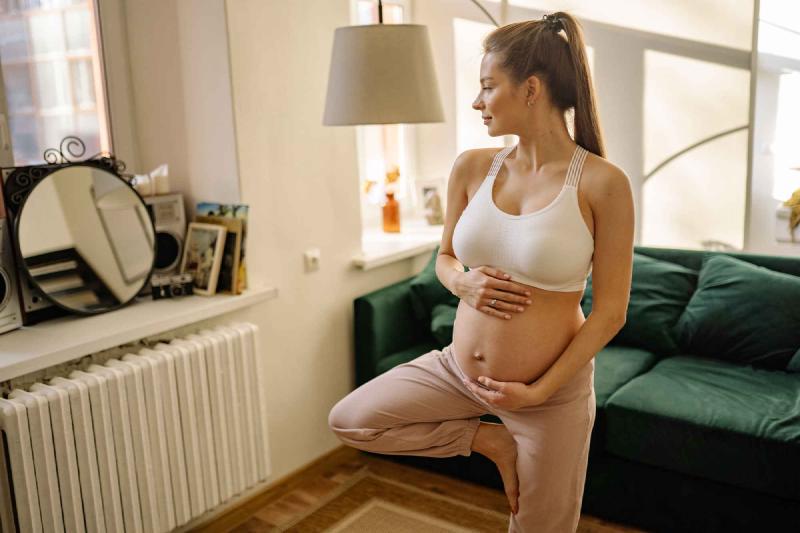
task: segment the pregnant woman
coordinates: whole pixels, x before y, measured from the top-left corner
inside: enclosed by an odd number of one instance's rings
[[[606,159],[580,25],[570,14],[558,12],[538,20],[507,24],[486,36],[480,74],[481,90],[472,107],[481,112],[490,136],[518,135],[518,143],[505,149],[471,149],[457,157],[448,183],[448,204],[436,272],[442,284],[460,298],[451,344],[395,367],[354,390],[333,407],[328,423],[340,440],[353,447],[377,453],[439,457],[482,453],[497,464],[511,508],[509,532],[542,533],[575,532],[579,521],[591,433],[595,418],[594,357],[616,334],[625,322],[632,271],[634,209],[629,177]],[[593,280],[593,307],[587,319],[579,305],[590,272]],[[565,122],[568,110],[574,110],[574,141]],[[489,412],[497,416],[503,424],[484,423],[479,417]]]

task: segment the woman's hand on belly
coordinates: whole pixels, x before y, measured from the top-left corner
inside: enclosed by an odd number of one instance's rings
[[[492,406],[500,409],[513,410],[538,405],[546,400],[539,392],[535,384],[528,385],[522,382],[508,381],[497,381],[485,376],[480,376],[477,385],[469,379],[463,379],[464,384],[476,395],[483,399]]]
[[[533,302],[530,298],[531,292],[525,285],[508,280],[508,274],[491,267],[481,265],[461,274],[456,278],[455,291],[459,298],[473,308],[488,315],[508,320],[512,317],[511,313],[522,313]]]

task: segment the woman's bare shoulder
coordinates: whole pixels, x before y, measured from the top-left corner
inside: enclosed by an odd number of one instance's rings
[[[461,168],[459,173],[467,183],[468,188],[473,181],[480,182],[487,175],[493,160],[497,153],[504,148],[491,147],[489,148],[475,148],[466,150],[459,155],[455,164]]]
[[[457,157],[465,162],[473,164],[480,164],[487,161],[491,162],[495,155],[504,148],[490,147],[488,148],[479,148],[467,149]]]
[[[630,179],[624,170],[610,161],[593,153],[589,153],[586,158],[580,184],[580,188],[590,203],[600,202],[608,195],[610,191],[631,188]]]

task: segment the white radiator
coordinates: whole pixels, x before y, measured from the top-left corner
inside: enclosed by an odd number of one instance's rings
[[[258,330],[254,324],[240,323],[208,329],[97,364],[23,388],[12,389],[0,402],[0,520],[2,533],[23,532],[165,532],[173,530],[267,478],[270,473],[265,412],[259,399]]]

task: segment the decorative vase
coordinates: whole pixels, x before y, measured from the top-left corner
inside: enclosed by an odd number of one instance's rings
[[[394,197],[394,192],[386,192],[386,201],[382,208],[383,210],[383,232],[394,233],[400,232],[400,213],[399,202]]]

